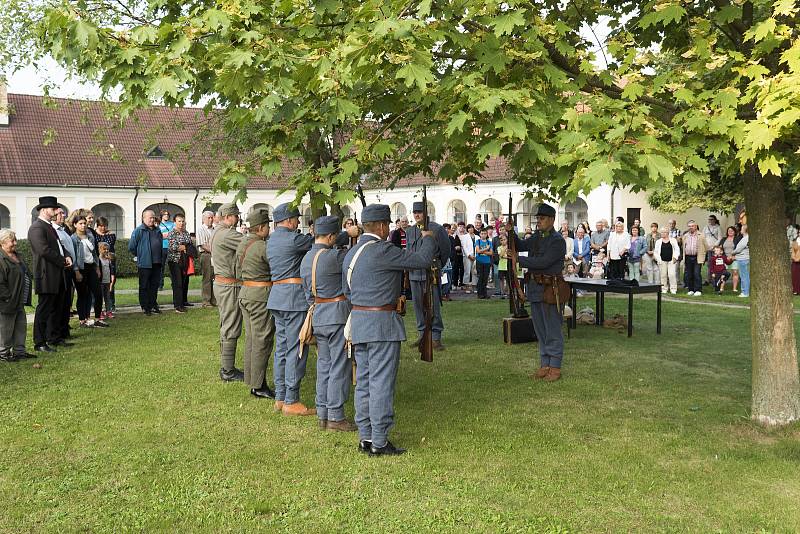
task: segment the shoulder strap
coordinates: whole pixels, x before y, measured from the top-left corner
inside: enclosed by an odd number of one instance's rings
[[[312,279],[311,288],[312,294],[315,298],[317,296],[316,285],[316,271],[318,260],[322,253],[329,249],[320,249],[315,255],[312,264]]]
[[[246,255],[248,251],[252,246],[253,245],[259,241],[261,240],[257,239],[254,239],[248,244],[247,245],[243,251],[242,255],[240,259],[239,264],[240,270],[243,265]]]
[[[373,240],[375,241],[370,241],[364,244],[355,254],[348,268],[347,275],[347,280],[349,286],[351,284],[352,274],[356,263],[361,254],[367,246],[377,242],[377,240]]]

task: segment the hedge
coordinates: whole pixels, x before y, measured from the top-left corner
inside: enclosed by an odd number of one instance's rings
[[[137,269],[133,257],[128,250],[128,245],[129,239],[125,238],[118,238],[115,245],[116,257],[116,268],[118,277],[126,277],[137,276]],[[28,267],[32,266],[32,254],[28,239],[18,239],[17,244],[17,252],[23,259]]]

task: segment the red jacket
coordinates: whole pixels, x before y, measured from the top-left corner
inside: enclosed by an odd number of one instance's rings
[[[723,273],[726,269],[726,265],[730,265],[733,261],[733,259],[729,259],[724,255],[713,255],[709,265],[709,269],[711,274],[719,274]]]

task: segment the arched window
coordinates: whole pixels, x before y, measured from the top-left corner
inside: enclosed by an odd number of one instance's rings
[[[480,212],[479,214],[483,220],[484,224],[488,225],[493,217],[498,217],[503,214],[502,207],[499,201],[495,199],[490,198],[483,201],[480,206]]]
[[[396,220],[407,216],[408,214],[406,206],[400,202],[396,202],[391,205],[391,216],[393,224]]]
[[[188,216],[185,210],[179,205],[167,202],[168,203],[160,203],[152,204],[146,207],[143,211],[152,210],[156,215],[157,222],[161,222],[161,211],[166,210],[169,214],[171,221],[177,213],[182,213]]]
[[[576,198],[575,200],[559,206],[559,211],[560,221],[566,221],[568,224],[570,229],[574,230],[580,222],[588,220],[588,205],[582,198]]]
[[[534,215],[538,205],[530,198],[523,198],[517,205],[517,227],[520,232],[524,233],[526,227],[530,227],[535,230],[535,219]]]
[[[353,210],[347,205],[341,205],[340,208],[342,212],[342,225],[349,218],[353,218]]]
[[[4,205],[0,203],[0,228],[10,228],[10,212],[8,208]]]
[[[118,205],[111,203],[100,203],[91,208],[96,220],[100,217],[105,217],[108,221],[108,230],[111,232],[119,235],[124,232],[124,210]]]
[[[210,211],[216,214],[220,207],[221,207],[222,203],[217,202],[215,203],[209,203],[204,206],[203,211]]]
[[[266,209],[268,213],[270,220],[272,220],[273,216],[273,212],[274,210],[272,206],[268,204],[264,203],[256,203],[249,209],[248,214],[258,209]]]
[[[302,216],[300,222],[300,226],[302,233],[308,233],[310,230],[311,223],[313,223],[312,211],[310,206],[306,206],[301,209]]]
[[[458,199],[454,199],[449,203],[447,213],[447,222],[453,223],[466,222],[466,206],[463,201]]]
[[[34,208],[31,212],[31,223],[33,223],[39,216],[39,210],[35,209]],[[67,215],[68,216],[70,212],[68,208],[64,205],[58,202],[58,206],[64,210],[66,216]]]

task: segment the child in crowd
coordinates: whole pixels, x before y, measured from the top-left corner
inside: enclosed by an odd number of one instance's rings
[[[500,288],[501,298],[506,298],[507,291],[508,269],[508,260],[506,256],[508,248],[507,235],[500,235],[500,243],[497,249],[498,263],[496,267],[498,271]]]
[[[116,279],[114,258],[114,254],[110,252],[109,243],[99,242],[99,251],[101,274],[101,290],[106,312],[102,314],[101,318],[106,319],[110,319],[114,317],[112,309],[112,299],[111,297]]]
[[[731,264],[733,260],[728,258],[723,252],[722,246],[718,245],[714,247],[712,256],[709,265],[709,269],[711,276],[714,289],[717,294],[721,294],[724,288],[725,281],[731,277],[731,273],[726,268],[726,266]]]
[[[606,263],[607,262],[605,253],[604,249],[600,249],[598,253],[592,257],[592,266],[590,270],[590,277],[593,279],[602,279],[605,277]]]
[[[573,263],[569,263],[566,267],[564,272],[565,276],[577,276],[576,267],[577,266]]]

